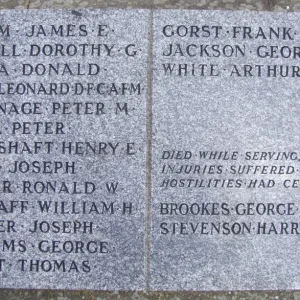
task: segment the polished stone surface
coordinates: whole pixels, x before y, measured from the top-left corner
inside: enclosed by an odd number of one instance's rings
[[[148,30],[148,12],[144,10],[69,10],[17,11],[1,11],[2,36],[2,54],[5,58],[1,68],[1,157],[1,172],[2,176],[1,189],[1,239],[0,244],[2,264],[0,286],[8,288],[34,288],[124,290],[141,290],[145,288],[144,269],[144,233],[146,162],[146,113]],[[45,212],[47,204],[50,211]],[[17,142],[18,150],[14,146]]]
[[[286,10],[286,7],[289,6],[288,10],[292,11],[297,9],[297,1],[276,1],[262,0],[258,1],[254,0],[247,0],[243,1],[237,0],[217,0],[213,1],[203,0],[199,1],[191,0],[186,1],[178,0],[132,0],[128,1],[122,0],[112,0],[108,1],[102,0],[31,0],[24,1],[19,0],[10,1],[6,0],[0,2],[0,9],[7,8],[9,9],[14,8],[47,9],[69,8],[136,8],[177,9],[211,9],[240,10],[252,10],[256,11],[263,10],[273,10],[276,2],[276,10]]]
[[[225,292],[215,293],[209,292],[205,293],[205,292],[200,293],[184,292],[154,293],[156,292],[143,293],[109,292],[77,291],[73,292],[61,291],[37,291],[23,290],[21,291],[7,290],[4,289],[0,291],[0,297],[5,297],[5,299],[55,299],[59,300],[64,299],[64,300],[75,299],[142,299],[211,299],[234,299],[232,300],[241,299],[299,299],[299,292],[263,292]],[[160,1],[155,3],[156,7],[175,8],[190,8],[213,9],[213,8],[220,9],[242,9],[261,10],[265,9],[272,10],[279,10],[288,12],[292,11],[296,11],[298,9],[298,5],[297,1],[231,1],[219,1],[201,2],[185,1],[184,3],[179,1]],[[111,1],[109,5],[107,2],[103,3],[99,1],[63,1],[30,1],[30,3],[19,1],[14,1],[6,2],[2,1],[0,4],[0,8],[22,8],[26,8],[29,6],[32,8],[58,8],[65,7],[63,8],[71,7],[69,8],[86,7],[105,7],[112,6],[122,8],[126,6],[131,7],[139,7],[143,8],[152,6],[152,2],[148,2],[146,3],[142,2],[138,3],[130,2],[123,2],[119,1],[114,3]],[[169,289],[169,286],[177,286],[173,289],[177,289],[178,285],[182,286],[184,291],[188,285],[188,280],[191,279],[191,285],[196,282],[192,280],[196,277],[191,276],[190,278],[186,277],[184,283],[179,283],[172,280],[172,274],[166,274],[172,270],[173,265],[170,266],[172,260],[166,261],[170,258],[166,257],[170,254],[163,249],[159,252],[159,256],[165,258],[164,264],[158,266],[158,272],[163,272],[158,275],[162,278],[161,282],[155,282],[155,286],[160,286],[159,289]],[[187,256],[185,252],[180,250],[180,255],[177,254],[178,246],[176,239],[171,240],[166,243],[172,249],[166,249],[172,253],[173,258],[177,259],[181,263],[187,260]],[[97,285],[98,286],[94,288],[109,289],[119,289],[117,282],[115,287],[109,287],[101,285],[101,283],[97,282],[91,282],[86,285],[86,287],[92,286]],[[179,80],[171,87],[174,88],[174,96],[171,99],[173,103],[177,96],[182,94],[176,92],[176,88],[180,90],[180,84],[182,84]],[[283,265],[279,264],[282,260],[279,259],[272,262],[279,269],[280,269],[279,273],[286,270],[285,261]],[[279,283],[269,284],[271,281],[267,281],[268,283],[266,289],[276,289],[275,285],[278,284],[278,286],[282,286],[286,283]],[[261,275],[265,272],[270,272],[270,265],[265,266],[264,264],[260,266]],[[282,107],[274,106],[274,115],[282,115]],[[126,286],[120,288],[126,290],[129,289],[138,289],[139,283],[134,287],[126,282]],[[182,128],[178,128],[178,135],[180,139],[185,139],[190,136],[188,131],[183,137],[180,132],[181,132]],[[193,120],[198,119],[197,113],[193,109],[191,115],[187,116]],[[166,140],[176,140],[177,133],[169,136],[166,136]],[[210,108],[212,113],[215,113],[218,109],[219,106],[214,103],[215,105]],[[248,92],[250,94],[254,92],[258,85],[259,89],[263,84],[254,84],[254,88]],[[287,122],[291,120],[282,118],[283,127],[286,131]],[[212,251],[214,251],[221,257],[223,253],[221,253],[219,248],[215,247]],[[166,281],[163,280],[164,276],[166,276],[167,280],[172,281],[169,285],[167,281],[167,284],[161,288],[162,284]],[[255,288],[253,284],[261,285],[261,282],[250,282],[248,287]],[[155,219],[153,225],[157,229],[160,221],[159,219]],[[165,114],[164,110],[165,109],[161,109],[160,115],[164,114],[167,120],[169,118],[168,113]],[[274,85],[270,84],[271,87],[274,93],[278,89],[281,95],[280,87],[272,88]],[[238,250],[232,254],[233,260],[234,260],[237,253],[240,254],[240,249],[236,249]],[[144,220],[138,217],[134,219],[141,224]],[[290,259],[294,256],[293,252],[290,256],[285,253],[282,253]],[[273,273],[267,278],[272,281],[275,275]],[[288,103],[292,105],[289,107],[296,107],[291,99]],[[249,256],[249,260],[250,261],[246,260],[246,265],[250,263],[253,258]],[[224,273],[219,276],[215,276],[218,280],[223,278]],[[159,77],[159,84],[165,84],[165,82]],[[180,113],[180,107],[178,107],[179,110],[178,115],[178,120],[175,121],[181,120]],[[156,100],[159,101],[159,99],[154,98],[154,109],[157,104]],[[180,243],[183,245],[183,250],[186,243],[186,239]],[[283,141],[276,139],[281,143],[285,144],[285,137],[283,137]],[[182,194],[176,192],[176,197],[180,198]],[[294,197],[295,192],[291,192],[288,196]],[[10,283],[11,288],[16,287],[15,283]],[[188,13],[187,17],[187,21],[190,21],[191,18]],[[191,99],[193,99],[193,87],[191,90]],[[179,272],[185,273],[184,266]],[[187,200],[191,195],[191,193],[187,192]],[[192,141],[196,143],[198,139],[192,138]],[[236,88],[237,84],[233,84],[231,88]],[[228,135],[233,134],[225,132],[225,138]],[[276,254],[276,248],[270,254]],[[192,289],[198,289],[198,281],[196,284],[197,288],[193,287]],[[267,102],[273,106],[273,102],[268,98],[271,101]],[[282,243],[282,237],[277,239]],[[254,250],[254,254],[261,254],[261,252],[255,252]],[[67,289],[75,287],[68,285]],[[281,19],[284,19],[286,15],[282,15]],[[288,109],[287,107],[283,107],[283,111]],[[161,125],[163,127],[165,125],[164,120]],[[154,132],[154,137],[157,136],[157,132]],[[173,215],[170,219],[171,220],[175,219]],[[208,271],[211,271],[209,266],[207,266]],[[273,128],[277,135],[277,129]],[[278,220],[280,218],[278,216],[274,219]],[[232,285],[233,288],[229,288],[229,290],[236,288]],[[115,73],[121,74],[119,70]],[[119,234],[121,231],[121,226],[118,232]],[[293,272],[296,270],[294,269],[288,272]],[[212,132],[212,139],[215,139]],[[139,240],[140,245],[142,245],[140,238]],[[190,85],[188,85],[188,90],[190,90]],[[289,134],[289,135],[293,134],[293,130]],[[292,141],[292,145],[295,145],[294,141]],[[136,167],[139,168],[140,167],[137,163]],[[285,252],[289,252],[288,247]],[[194,270],[195,275],[198,270]],[[53,279],[54,283],[58,279]],[[185,107],[186,111],[190,108]],[[222,128],[223,132],[227,130]],[[200,131],[199,135],[200,137],[202,133]],[[35,140],[38,140],[38,137],[35,137]],[[290,86],[288,82],[287,81],[287,86]],[[297,288],[296,284],[292,285]],[[266,125],[270,125],[268,121]],[[273,272],[277,274],[277,270]],[[80,274],[75,280],[81,276]],[[133,30],[134,33],[138,30]],[[144,63],[143,68],[146,68]],[[215,287],[215,282],[212,283]],[[51,283],[46,287],[51,286]],[[220,92],[218,94],[224,95]],[[195,268],[193,264],[192,269]],[[126,267],[123,268],[128,271]],[[140,14],[136,17],[139,18]],[[209,114],[205,117],[208,118]],[[179,263],[175,262],[174,265]],[[143,284],[141,279],[140,283]],[[194,16],[194,13],[190,14]],[[186,106],[189,106],[188,102]],[[221,126],[218,123],[217,126]],[[155,209],[154,212],[158,212]],[[142,230],[140,228],[136,230]],[[173,272],[177,272],[177,268],[176,270]],[[86,289],[83,286],[82,289]],[[76,15],[77,11],[74,12]],[[238,241],[239,237],[236,238]],[[232,260],[229,261],[231,264]],[[171,280],[168,279],[170,276]],[[290,93],[295,93],[291,91]],[[220,100],[218,104],[222,101]],[[247,118],[249,115],[247,113]],[[192,132],[194,129],[192,127]],[[231,274],[229,274],[230,279]],[[245,79],[240,80],[244,81]],[[215,122],[212,123],[215,125]],[[238,140],[238,137],[235,138]],[[259,122],[257,125],[259,126]],[[254,126],[250,124],[252,127]],[[156,172],[156,168],[154,171]],[[200,196],[202,197],[202,193]],[[170,270],[168,270],[169,266]],[[247,287],[244,289],[248,289]],[[247,13],[246,18],[247,20]],[[251,111],[250,114],[251,117]],[[271,122],[272,125],[272,119]],[[127,267],[127,261],[126,264]]]
[[[298,98],[299,92],[299,37],[300,31],[298,14],[272,14],[268,13],[191,11],[168,10],[154,13],[153,146],[153,186],[151,280],[151,288],[155,290],[238,290],[299,289],[299,217],[299,119],[300,108]]]

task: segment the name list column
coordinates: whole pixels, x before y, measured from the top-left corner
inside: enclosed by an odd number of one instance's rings
[[[0,169],[0,275],[2,287],[25,288],[118,289],[144,289],[144,218],[145,200],[147,57],[148,12],[137,10],[126,11],[112,10],[81,10],[75,11],[51,11],[1,12],[0,37]]]
[[[300,218],[299,189],[300,185],[299,100],[300,55],[298,14],[280,14],[237,12],[197,11],[170,11],[155,11],[154,24],[153,136],[153,205],[151,278],[153,290],[230,290],[283,289],[299,288],[299,250]]]

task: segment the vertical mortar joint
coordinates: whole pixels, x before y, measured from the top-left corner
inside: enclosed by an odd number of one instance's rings
[[[153,10],[150,10],[149,18],[148,45],[147,72],[147,148],[146,181],[146,187],[147,191],[146,202],[145,238],[145,286],[146,292],[150,291],[150,277],[151,243],[151,236],[152,232],[151,228],[152,218],[152,123],[152,84],[153,76],[152,78],[153,64]]]

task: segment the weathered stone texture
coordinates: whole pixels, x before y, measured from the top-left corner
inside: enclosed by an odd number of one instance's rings
[[[262,236],[258,228],[263,222],[277,224],[277,216],[242,215],[233,208],[240,203],[264,203],[271,201],[275,206],[288,200],[298,205],[299,191],[288,191],[281,176],[269,175],[276,185],[273,190],[263,191],[248,185],[253,180],[263,179],[257,174],[234,175],[229,171],[234,164],[245,165],[245,151],[270,151],[265,149],[298,149],[299,117],[292,113],[298,109],[298,100],[293,96],[299,94],[298,78],[283,78],[279,74],[274,80],[266,70],[274,64],[281,64],[283,60],[272,58],[263,58],[259,51],[260,47],[271,47],[275,41],[244,40],[238,35],[233,38],[232,28],[241,24],[255,28],[292,27],[296,36],[290,40],[277,40],[278,48],[283,45],[291,47],[298,45],[299,14],[218,11],[172,10],[160,10],[154,12],[153,97],[153,190],[152,229],[151,286],[153,290],[269,290],[300,289],[297,250],[300,246],[299,239]],[[200,23],[212,26],[222,25],[222,32],[217,37],[211,36],[200,40],[206,45],[233,45],[237,43],[245,50],[245,55],[209,57],[200,54],[182,56],[175,52],[191,45],[198,46],[194,36],[176,34],[176,24],[183,24],[186,28]],[[215,235],[208,225],[221,223],[251,222],[249,233],[239,237]],[[210,205],[212,202],[228,204],[228,215],[217,212],[215,217],[204,212],[201,208],[195,213],[190,211],[173,213],[171,207]],[[233,149],[239,154],[236,162],[226,163],[202,156],[204,151],[219,151]],[[236,68],[259,65],[266,69],[259,74],[251,73],[251,80],[246,76],[235,77],[232,66]],[[219,174],[207,174],[205,170],[212,161],[215,167],[220,164],[222,169]],[[198,72],[197,66],[211,66],[217,72]],[[227,180],[237,180],[242,184],[238,187],[226,185]],[[199,173],[188,171],[184,169],[186,165],[199,167]],[[207,230],[189,230],[202,224],[207,225]],[[285,222],[292,222],[297,216],[296,212],[294,217],[284,216]],[[225,185],[209,185],[215,180],[221,180]],[[188,153],[188,157],[177,157],[177,153]],[[294,63],[291,58],[285,60],[286,65]],[[285,176],[284,180],[291,180],[292,176]],[[270,159],[272,165],[277,163]],[[292,165],[297,168],[297,163]]]
[[[30,3],[30,8],[68,8],[107,8],[111,7],[122,8],[152,8],[152,1],[140,0],[128,0],[130,1],[122,0],[111,0],[113,1],[97,0],[92,1],[90,0],[83,1],[81,0],[65,0],[67,1],[61,0],[32,0]]]
[[[48,9],[63,8],[106,8],[110,7],[117,8],[154,8],[177,9],[206,9],[239,10],[250,10],[259,11],[263,10],[288,11],[300,11],[300,2],[297,0],[259,0],[261,1],[251,0],[192,0],[185,1],[183,0],[149,0],[151,1],[143,0],[113,0],[109,1],[103,0],[11,0],[13,1],[5,0],[0,1],[0,9],[11,9],[15,8],[20,9],[26,8],[37,9],[43,9],[50,8]]]
[[[38,94],[36,90],[15,98],[16,105],[23,105],[24,101],[33,102],[38,98],[41,102],[40,121],[63,120],[65,130],[53,137],[45,136],[45,131],[28,132],[25,137],[23,131],[15,134],[11,130],[11,122],[22,122],[29,124],[27,115],[20,119],[15,116],[0,116],[0,127],[6,129],[1,134],[1,140],[21,140],[32,148],[33,136],[52,142],[54,148],[46,153],[36,153],[36,160],[53,160],[65,162],[64,152],[72,159],[73,169],[63,172],[48,171],[38,175],[31,173],[23,176],[10,169],[12,164],[18,163],[17,159],[30,165],[32,156],[22,153],[17,153],[18,157],[8,154],[1,158],[1,173],[6,179],[24,185],[24,180],[49,182],[55,180],[64,182],[70,188],[61,194],[56,188],[51,195],[51,200],[68,206],[71,202],[79,206],[76,213],[68,208],[68,213],[48,211],[45,215],[38,204],[50,198],[43,186],[38,195],[32,190],[30,194],[17,187],[8,195],[2,195],[1,200],[7,203],[12,200],[26,198],[30,204],[24,214],[14,215],[15,231],[7,233],[0,229],[2,240],[18,239],[27,246],[22,257],[14,251],[5,251],[1,243],[1,259],[5,259],[6,266],[0,272],[0,286],[4,288],[31,288],[117,290],[145,290],[144,269],[144,224],[146,158],[146,121],[148,28],[149,10],[115,10],[83,10],[79,12],[72,10],[26,10],[0,11],[1,24],[9,24],[11,29],[0,38],[7,48],[18,41],[18,57],[6,56],[5,65],[9,70],[5,77],[1,74],[2,89],[0,98],[2,103],[9,100],[9,96],[2,88],[8,82],[45,86],[46,91],[48,81],[65,82],[66,92]],[[75,29],[73,35],[67,39],[62,35],[53,36],[47,47],[53,48],[55,43],[76,49],[71,56],[66,52],[46,57],[37,52],[33,54],[34,48],[43,46],[44,41],[34,35],[34,24],[43,24],[45,29],[53,24],[60,24],[61,28],[66,28],[68,24],[79,24],[84,21],[86,28],[86,36],[80,36]],[[102,107],[108,107],[103,114],[95,111],[87,116],[73,111],[68,114],[68,118],[60,119],[60,113],[49,115],[53,102],[61,103],[77,101],[94,103],[101,98]],[[34,68],[43,64],[45,68],[52,64],[61,69],[60,56],[64,56],[64,64],[73,70],[67,74],[58,73],[39,77],[29,71],[25,78],[20,66]],[[54,234],[50,229],[41,236],[40,227],[33,224],[54,224],[80,225],[85,224],[91,226],[89,231],[66,230],[63,234]],[[63,151],[65,140],[67,143],[92,144],[99,150],[92,153],[82,152],[81,156],[75,158],[72,151]],[[124,87],[136,83],[139,95],[118,92],[118,100],[111,95],[108,86]],[[61,246],[65,243],[71,245],[80,241],[86,248],[79,253],[73,246],[67,250],[51,251],[50,240],[55,239]],[[84,180],[94,189],[90,191],[71,191],[70,182],[80,186]],[[120,146],[120,151],[108,152],[100,151],[100,145],[104,145],[107,138],[112,145]],[[131,102],[130,112],[119,112],[117,101]],[[99,44],[100,35],[103,43],[112,44],[110,53],[104,52]],[[73,67],[80,65],[84,68],[93,67],[96,71],[75,72]],[[97,211],[85,211],[81,205],[98,205]],[[87,86],[98,86],[98,91],[83,92]],[[64,273],[70,265],[78,265],[77,271]],[[80,53],[77,41],[87,46],[86,51]],[[131,210],[123,211],[122,206],[126,201]],[[101,245],[110,245],[110,249],[100,251]],[[113,184],[118,190],[108,189],[106,184]],[[1,215],[2,221],[9,217],[2,210]],[[80,95],[75,91],[80,84],[81,88]],[[99,29],[98,20],[102,21],[104,25]],[[83,264],[89,264],[89,268],[84,271]],[[111,208],[101,210],[101,204]],[[89,245],[95,245],[95,250],[88,249]],[[42,244],[47,244],[48,248],[42,249]],[[48,265],[47,270],[42,267],[44,263]],[[33,263],[37,267],[32,273]]]
[[[28,0],[1,0],[0,3],[0,9],[24,9],[28,8],[29,2]]]
[[[210,293],[198,292],[153,292],[149,293],[135,292],[110,292],[88,291],[54,291],[50,290],[34,291],[27,290],[15,291],[12,290],[8,291],[0,291],[0,299],[11,300],[300,300],[300,292],[220,292],[216,293],[208,292]]]
[[[154,0],[154,8],[183,9],[224,9],[235,10],[239,9],[246,10],[260,10],[264,9],[264,4],[259,1],[247,0],[242,2],[238,0],[194,0],[185,1],[183,0]]]
[[[103,0],[2,0],[0,3],[0,9],[47,9],[70,8],[150,8],[181,9],[206,9],[229,10],[246,10],[261,11],[265,10],[270,11],[279,11],[292,12],[300,10],[300,0],[241,0],[190,0],[186,1],[182,0],[149,0],[151,1],[143,0],[113,0],[109,1]]]
[[[300,1],[298,0],[277,0],[274,6],[274,10],[277,11],[293,12],[300,11]]]
[[[153,0],[149,1],[145,0],[113,0],[111,1],[101,0],[21,0],[0,0],[0,9],[25,9],[30,8],[34,9],[45,8],[51,9],[60,8],[105,8],[109,7],[118,8],[151,8],[196,9],[212,9],[249,10],[260,11],[264,10],[289,12],[300,11],[300,0],[262,0],[258,1],[250,0],[188,0]],[[206,292],[153,292],[149,293],[123,292],[79,291],[27,290],[0,289],[0,299],[7,300],[199,300],[291,300],[300,300],[300,292],[295,291],[269,292],[258,292],[254,291],[250,292],[220,292],[216,293]]]

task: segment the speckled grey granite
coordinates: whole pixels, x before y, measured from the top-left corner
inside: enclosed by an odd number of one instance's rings
[[[144,268],[144,249],[146,157],[146,107],[147,85],[148,12],[144,10],[72,10],[8,11],[2,10],[0,14],[2,28],[1,49],[1,86],[0,90],[1,120],[0,153],[1,177],[0,188],[1,192],[0,245],[1,257],[0,286],[7,288],[53,288],[57,289],[140,290],[145,289]],[[45,211],[47,204],[50,210]]]
[[[191,300],[198,299],[230,299],[234,300],[241,299],[264,299],[281,300],[300,299],[299,292],[295,291],[267,292],[269,291],[233,292],[220,292],[216,293],[212,292],[150,292],[146,293],[138,292],[119,292],[115,291],[111,292],[97,291],[69,291],[63,290],[59,291],[49,290],[16,290],[0,289],[0,299],[11,300],[35,299],[44,300],[68,300],[87,299],[91,300],[114,299],[152,299],[184,300],[191,299]],[[150,7],[173,8],[228,9],[263,10],[275,10],[289,12],[299,10],[299,1],[226,1],[219,1],[199,2],[187,1],[183,2],[177,1],[172,2],[168,1],[156,1],[153,7],[151,2],[142,1],[138,3],[117,1],[119,2],[81,1],[33,1],[1,1],[0,8],[15,8],[19,9],[31,7],[32,8],[63,8],[94,7],[117,7],[115,8],[135,7],[146,8]],[[172,253],[177,249],[171,243]],[[15,283],[11,281],[10,285],[15,288]],[[162,257],[166,252],[160,252]],[[271,284],[267,289],[272,289]],[[128,289],[128,285],[123,289]],[[74,288],[73,286],[68,288]]]
[[[233,9],[256,10],[268,9],[269,11],[270,6],[268,1],[258,1],[248,0],[244,2],[237,0],[217,0],[213,1],[203,0],[198,1],[194,0],[187,1],[177,0],[153,0],[149,1],[141,0],[126,1],[122,0],[113,0],[109,1],[101,0],[87,0],[83,1],[69,0],[65,1],[59,0],[30,0],[30,8],[61,8],[72,7],[76,8],[78,7],[82,8],[91,7],[108,7],[131,8],[164,8],[168,9],[170,8],[193,9]]]
[[[300,288],[298,250],[300,246],[299,197],[300,152],[299,148],[300,128],[299,117],[300,37],[299,14],[169,10],[154,12],[153,95],[153,185],[151,280],[151,290],[279,290]]]
[[[189,1],[177,0],[154,0],[153,7],[158,8],[175,9],[173,8],[182,9],[219,9],[232,10],[236,9],[251,10],[260,10],[266,7],[265,3],[259,1],[255,1],[249,0],[242,3],[238,0],[216,0],[212,1],[206,0],[198,0],[200,1],[194,0]]]
[[[213,1],[203,0],[198,1],[192,0],[185,1],[177,0],[153,0],[149,1],[145,0],[134,0],[132,1],[116,0],[107,1],[103,0],[67,0],[65,1],[59,0],[3,0],[0,3],[0,9],[24,9],[32,8],[36,9],[51,8],[49,9],[68,8],[151,8],[182,9],[211,9],[234,10],[248,10],[261,11],[265,10],[270,11],[284,11],[289,12],[294,11],[298,11],[300,3],[299,0],[288,1],[280,0],[232,0],[217,0]]]
[[[121,8],[152,8],[152,0],[148,1],[140,0],[132,0],[128,1],[124,0],[113,0],[109,1],[101,0],[94,0],[96,1],[87,0],[83,1],[73,0],[30,0],[30,8],[87,8],[95,8],[99,7],[104,8],[116,7]]]
[[[237,0],[217,0],[213,1],[203,0],[198,1],[192,0],[187,1],[175,0],[150,0],[152,1],[140,0],[127,1],[121,0],[113,0],[109,1],[101,0],[68,0],[64,1],[60,0],[48,0],[6,1],[4,0],[0,2],[0,8],[31,8],[35,9],[56,8],[108,8],[112,7],[121,8],[163,8],[170,9],[174,8],[183,9],[230,9],[234,10],[238,9],[243,10],[273,10],[275,1],[263,0],[259,1],[253,0],[247,0],[243,1]],[[281,10],[284,9],[287,4],[283,3],[278,3],[275,7]],[[294,5],[290,8],[294,7]]]

